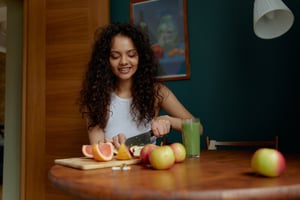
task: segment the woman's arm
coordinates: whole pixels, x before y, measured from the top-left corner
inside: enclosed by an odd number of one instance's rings
[[[161,136],[168,133],[170,129],[168,131],[168,126],[177,131],[181,132],[182,128],[181,129],[182,123],[182,119],[190,118],[194,117],[181,103],[170,89],[163,85],[161,85],[160,92],[161,96],[162,94],[163,99],[160,105],[160,109],[163,109],[168,115],[159,116],[155,118],[152,125],[152,129],[155,135],[157,136]],[[203,128],[201,124],[200,129],[200,134],[204,133],[203,132]]]
[[[103,129],[102,129],[97,126],[93,127],[92,127],[88,129],[88,133],[90,144],[96,144],[100,142],[105,142],[104,132]]]

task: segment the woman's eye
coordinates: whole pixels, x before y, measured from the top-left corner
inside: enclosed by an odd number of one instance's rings
[[[129,52],[128,55],[130,57],[136,57],[137,56],[137,52],[133,51],[135,52]]]
[[[117,59],[121,56],[116,54],[112,54],[109,56],[113,59]]]
[[[131,55],[127,55],[132,58],[136,56],[137,55],[133,55],[129,54]]]
[[[126,56],[130,58],[133,58],[137,56],[138,55],[136,51],[131,51],[127,52]],[[114,52],[110,54],[110,58],[113,59],[119,59],[123,56],[122,55],[118,53],[114,53]]]

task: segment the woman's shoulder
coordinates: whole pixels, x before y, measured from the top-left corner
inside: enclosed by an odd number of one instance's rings
[[[168,96],[171,92],[171,91],[165,84],[161,83],[157,83],[155,87],[156,87],[156,91],[160,94],[160,96],[164,97]]]
[[[160,82],[159,82],[155,84],[155,89],[160,92],[161,91],[168,89],[166,85]]]

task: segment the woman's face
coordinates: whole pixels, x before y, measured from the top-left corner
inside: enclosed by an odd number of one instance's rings
[[[134,74],[137,70],[139,57],[138,58],[138,53],[131,39],[125,36],[121,35],[118,35],[113,38],[110,53],[110,57],[109,59],[112,70],[112,71],[119,79],[126,80],[131,79]]]

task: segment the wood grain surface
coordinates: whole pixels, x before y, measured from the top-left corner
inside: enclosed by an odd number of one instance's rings
[[[201,152],[200,158],[188,158],[182,163],[178,163],[168,170],[156,170],[139,164],[131,166],[131,170],[125,171],[115,171],[109,168],[90,170],[79,170],[66,167],[59,165],[54,165],[49,172],[48,176],[50,181],[54,186],[71,195],[79,198],[91,200],[126,199],[157,199],[162,200],[185,199],[185,200],[232,199],[300,199],[300,155],[285,154],[287,168],[281,176],[273,178],[265,177],[257,175],[250,167],[250,162],[253,152],[249,151],[217,151],[205,151]]]
[[[75,158],[57,159],[54,162],[61,165],[74,168],[85,170],[95,169],[111,167],[118,166],[120,166],[124,164],[127,165],[138,164],[142,160],[138,159],[122,160],[118,160],[114,159],[110,161],[97,161],[92,158],[82,157],[73,157]]]
[[[86,124],[79,111],[77,101],[82,80],[90,55],[96,29],[110,23],[110,0],[31,0],[12,3],[23,7],[23,23],[17,23],[15,27],[23,27],[18,40],[23,38],[22,61],[22,89],[20,93],[22,100],[21,108],[22,132],[21,144],[22,150],[20,171],[21,189],[20,200],[75,200],[53,188],[47,180],[47,173],[57,158],[63,158],[78,157],[82,155],[80,146],[89,142],[87,133]]]

